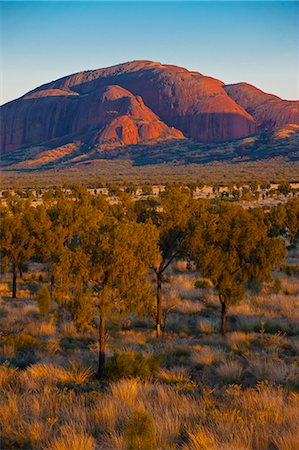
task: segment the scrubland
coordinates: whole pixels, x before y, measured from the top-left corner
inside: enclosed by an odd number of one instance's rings
[[[141,318],[131,314],[111,318],[108,323],[107,348],[107,377],[98,381],[95,376],[98,354],[98,331],[96,326],[84,332],[80,332],[67,314],[58,314],[57,305],[52,301],[50,313],[42,315],[34,296],[30,299],[27,287],[30,270],[18,283],[18,299],[9,299],[9,278],[2,274],[1,285],[0,323],[2,332],[0,338],[0,367],[1,405],[0,412],[1,448],[46,449],[50,450],[131,449],[223,449],[227,450],[262,449],[296,450],[299,446],[298,405],[298,381],[299,279],[284,272],[273,273],[280,281],[276,289],[270,284],[265,284],[260,292],[248,294],[243,302],[229,309],[226,339],[219,334],[219,301],[211,286],[183,261],[178,261],[168,269],[164,286],[165,333],[162,339],[155,338],[154,323],[149,317]],[[33,267],[45,284],[49,282],[41,264]],[[287,262],[294,265],[298,263],[298,252],[293,252]]]

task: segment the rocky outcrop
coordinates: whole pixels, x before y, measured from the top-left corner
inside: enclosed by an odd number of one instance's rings
[[[103,69],[83,72],[68,76],[37,88],[19,99],[4,105],[1,109],[2,132],[1,137],[1,150],[5,152],[28,146],[55,141],[55,145],[61,145],[78,140],[89,146],[129,145],[164,139],[187,137],[197,141],[212,142],[238,138],[253,134],[258,130],[288,123],[299,123],[298,112],[298,102],[288,102],[260,91],[252,86],[243,83],[225,86],[221,81],[175,66],[165,65],[149,61],[135,61]]]
[[[156,140],[183,138],[183,134],[174,128],[166,126],[149,108],[145,106],[141,97],[136,97],[128,91],[118,86],[107,86],[98,89],[88,95],[80,94],[63,89],[45,89],[30,93],[21,99],[4,106],[2,111],[3,123],[2,148],[7,151],[13,150],[22,147],[55,141],[55,145],[79,140],[93,146],[102,145],[131,145]]]
[[[247,83],[236,83],[238,84],[227,85],[223,88],[234,101],[248,112],[254,119],[257,127],[257,131],[261,131],[275,128],[290,124],[299,124],[299,101],[286,101],[274,95],[268,94]]]
[[[215,141],[241,137],[245,135],[252,134],[255,130],[255,124],[252,117],[241,107],[228,96],[221,81],[208,77],[196,72],[191,72],[181,67],[166,65],[149,61],[135,61],[103,69],[78,73],[51,83],[43,87],[49,89],[67,89],[82,94],[87,95],[103,86],[116,84],[127,89],[135,95],[141,96],[145,104],[155,112],[165,123],[182,131],[185,136],[200,141]]]

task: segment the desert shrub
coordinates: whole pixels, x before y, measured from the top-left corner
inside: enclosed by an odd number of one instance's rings
[[[290,277],[293,276],[297,276],[299,273],[299,266],[297,265],[282,264],[280,270],[286,273],[286,275]]]
[[[31,350],[40,347],[41,343],[40,339],[24,332],[17,334],[12,334],[1,338],[0,345],[5,346],[13,347],[15,351]]]
[[[196,388],[196,384],[190,379],[190,377],[184,367],[177,367],[172,370],[163,369],[159,373],[159,380],[164,383],[173,386],[178,390],[186,394],[194,392]]]
[[[186,324],[181,318],[176,315],[177,316],[172,317],[167,321],[166,326],[166,331],[169,331],[176,334],[180,335],[182,334],[189,335],[192,333],[191,332],[187,322]]]
[[[7,274],[9,269],[9,259],[5,256],[3,256],[0,260],[0,273],[5,274]]]
[[[260,326],[256,325],[253,330],[256,332],[261,332],[261,329],[264,333],[275,334],[280,333],[284,333],[289,336],[296,335],[298,331],[298,327],[297,324],[293,324],[286,320],[276,320],[272,320],[262,321]]]
[[[153,418],[145,411],[140,409],[135,409],[133,413],[126,426],[124,433],[127,444],[127,448],[131,450],[144,449],[152,449],[156,447],[156,436]]]
[[[49,313],[51,306],[51,297],[48,289],[47,286],[43,285],[39,290],[37,294],[37,300],[39,308],[40,314],[45,315],[47,315]]]
[[[32,277],[26,282],[28,290],[29,290],[30,296],[31,297],[35,296],[36,295],[40,288],[40,284]]]
[[[95,316],[95,309],[93,300],[90,295],[86,294],[87,295],[82,295],[77,298],[74,304],[73,309],[73,315],[74,321],[78,330],[84,332],[88,332],[92,330],[92,323]]]
[[[115,353],[113,357],[108,360],[106,364],[105,371],[107,378],[115,380],[116,379],[125,378],[138,377],[142,379],[147,379],[154,375],[160,367],[161,361],[161,356],[144,356],[131,351],[121,353]]]
[[[0,306],[0,317],[6,317],[8,314],[8,310],[3,307]]]
[[[165,356],[165,363],[166,367],[170,367],[183,365],[188,364],[191,356],[191,350],[185,345],[180,345],[168,350]]]
[[[198,280],[194,283],[194,287],[199,289],[203,289],[210,288],[211,286],[209,281],[207,280]]]
[[[276,294],[280,294],[279,293],[282,289],[282,284],[280,279],[279,278],[275,278],[274,281],[273,286],[274,284],[274,291]]]

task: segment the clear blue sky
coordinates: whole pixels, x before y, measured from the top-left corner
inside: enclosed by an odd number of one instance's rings
[[[272,1],[256,2],[252,1],[152,2],[51,1],[13,2],[1,2],[1,37],[2,103],[18,97],[42,84],[77,71],[94,69],[137,59],[146,59],[178,65],[218,78],[227,83],[246,81],[264,90],[288,99],[298,99],[299,61],[299,39],[298,34],[299,2],[291,1],[284,2]]]

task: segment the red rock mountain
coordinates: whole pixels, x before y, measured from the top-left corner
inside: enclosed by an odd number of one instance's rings
[[[254,119],[257,127],[257,131],[263,131],[265,128],[269,129],[276,128],[290,124],[299,124],[299,101],[286,101],[274,95],[268,94],[247,83],[238,83],[224,86],[225,90],[232,99],[249,113]]]
[[[257,131],[282,125],[288,123],[299,123],[299,102],[284,101],[275,96],[267,94],[247,84],[225,85],[221,81],[178,67],[147,61],[134,61],[107,68],[83,72],[68,76],[37,88],[19,99],[6,104],[1,109],[1,151],[6,152],[24,147],[55,142],[55,146],[78,140],[90,146],[124,145],[151,142],[160,140],[187,137],[197,141],[212,142],[243,137],[253,134]]]

